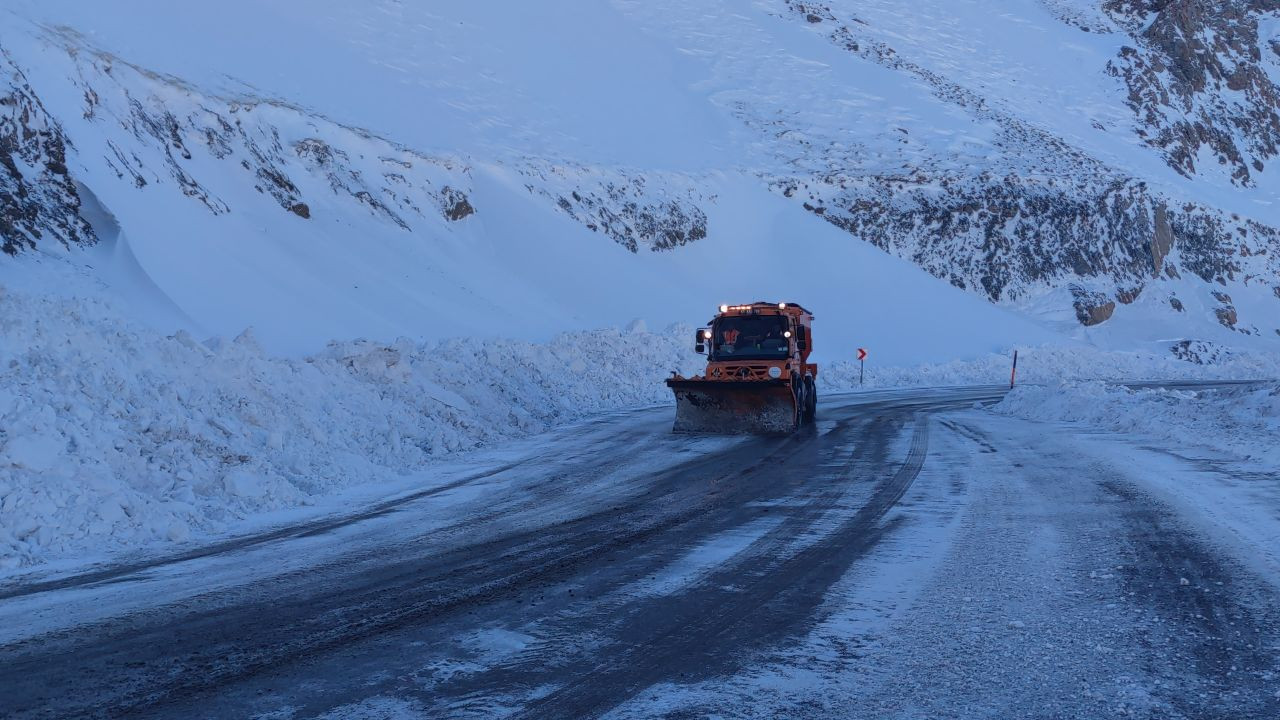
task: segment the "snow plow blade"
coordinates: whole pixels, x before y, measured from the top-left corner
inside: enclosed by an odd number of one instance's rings
[[[797,428],[796,402],[790,384],[782,380],[759,381],[719,381],[671,379],[666,381],[676,396],[676,415],[673,431],[683,433],[787,435]]]

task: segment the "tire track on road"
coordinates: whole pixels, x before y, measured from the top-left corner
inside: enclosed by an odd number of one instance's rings
[[[643,690],[677,674],[683,682],[730,671],[752,650],[785,640],[811,620],[826,591],[890,529],[879,522],[906,492],[920,472],[927,457],[930,419],[917,415],[910,450],[900,466],[886,478],[848,522],[824,538],[785,559],[754,569],[745,583],[739,567],[725,569],[698,588],[670,602],[654,602],[646,618],[629,624],[651,630],[645,636],[621,643],[614,655],[602,661],[599,657],[572,675],[581,678],[526,706],[516,718],[598,717]],[[728,591],[722,583],[727,580],[733,583]]]
[[[753,500],[773,498],[790,491],[778,472],[800,457],[796,472],[813,467],[824,450],[853,438],[866,447],[862,458],[872,475],[885,475],[866,503],[846,522],[791,557],[749,569],[749,584],[739,587],[728,606],[743,628],[712,621],[693,658],[709,652],[712,663],[696,663],[698,672],[727,665],[739,652],[790,637],[816,610],[824,591],[889,529],[880,520],[908,489],[928,454],[928,413],[972,402],[973,392],[837,404],[834,429],[738,446],[689,460],[659,473],[624,480],[635,487],[619,503],[564,521],[528,527],[442,552],[426,547],[415,556],[393,553],[391,562],[353,574],[332,567],[309,579],[267,580],[225,602],[204,599],[185,607],[155,609],[4,648],[5,661],[0,668],[0,714],[40,717],[143,715],[181,717],[185,706],[209,716],[250,679],[315,672],[307,668],[379,636],[399,637],[409,630],[446,637],[471,623],[459,611],[500,610],[522,595],[574,577],[617,579],[613,558],[633,559],[652,543],[676,551],[684,541],[740,520]],[[917,418],[909,451],[900,468],[883,458],[888,442],[881,433],[906,417]],[[624,701],[633,693],[616,683],[596,697],[559,694],[551,707],[602,708]],[[780,608],[766,625],[746,623],[763,603]],[[821,492],[815,503],[836,504],[840,495]],[[714,579],[722,584],[741,569],[733,568]],[[650,664],[649,675],[661,680],[662,666]],[[351,693],[368,686],[351,679]],[[693,593],[713,592],[708,582]]]
[[[766,470],[814,443],[815,436],[807,433],[753,448],[738,448],[692,460],[651,477],[651,489],[632,508],[610,507],[561,523],[522,531],[427,558],[414,559],[380,569],[362,583],[329,588],[325,594],[290,595],[175,618],[143,619],[143,627],[130,627],[115,620],[84,632],[63,632],[51,652],[41,652],[33,639],[4,648],[8,656],[0,673],[0,686],[11,692],[0,702],[0,712],[35,712],[58,684],[65,699],[77,696],[81,677],[108,674],[115,700],[82,703],[73,714],[104,717],[137,712],[212,691],[240,678],[319,655],[370,637],[494,601],[532,583],[549,582],[568,576],[600,556],[642,542],[714,509],[734,487],[733,478]],[[189,652],[174,654],[168,637],[206,637],[205,643],[189,643]],[[62,682],[53,683],[49,668],[56,668]],[[66,717],[66,710],[43,716]]]

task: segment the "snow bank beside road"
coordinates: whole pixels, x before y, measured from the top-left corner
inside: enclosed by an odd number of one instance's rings
[[[105,551],[223,531],[250,515],[304,504],[347,487],[395,480],[437,457],[490,441],[527,435],[588,414],[669,401],[662,379],[672,369],[688,370],[690,328],[664,333],[601,331],[565,334],[544,345],[523,342],[446,340],[431,344],[338,342],[312,357],[300,361],[267,356],[248,332],[235,339],[201,343],[185,333],[167,337],[129,321],[106,301],[7,291],[0,285],[0,569],[12,569],[87,550]]]
[[[1018,383],[1055,385],[1065,380],[1092,380],[1129,381],[1149,379],[1166,380],[1205,380],[1264,379],[1280,377],[1280,355],[1265,352],[1236,350],[1225,352],[1211,363],[1197,364],[1177,359],[1172,353],[1161,353],[1105,351],[1083,346],[1020,347]],[[924,387],[975,384],[1008,384],[1013,356],[1011,351],[1007,354],[994,354],[946,363],[881,368],[870,359],[866,370],[865,388]],[[859,386],[859,368],[856,362],[840,361],[824,365],[820,370],[819,383],[828,391],[858,390]]]
[[[994,408],[996,412],[1028,419],[1077,423],[1087,429],[1100,429],[1079,446],[1099,473],[1115,475],[1136,492],[1149,509],[1166,502],[1186,524],[1187,531],[1205,542],[1231,550],[1241,564],[1255,569],[1260,576],[1280,585],[1280,450],[1280,381],[1192,391],[1153,389],[1133,390],[1097,382],[1019,388]],[[1230,576],[1231,570],[1224,566],[1220,572]],[[1114,468],[1125,468],[1118,476]]]
[[[672,402],[662,380],[672,369],[691,374],[705,361],[690,348],[691,327],[650,334],[640,328],[569,333],[542,344],[517,341],[443,340],[430,343],[347,341],[303,359],[279,358],[260,350],[251,333],[201,343],[186,332],[168,336],[136,323],[112,302],[68,275],[66,296],[0,283],[0,570],[172,541],[223,534],[264,513],[307,505],[350,488],[392,483],[453,452],[534,433],[595,413]],[[1134,354],[1088,352],[1079,348],[1025,349],[1022,378],[1077,377],[1086,371],[1110,377],[1275,377],[1276,365],[1241,355],[1222,366],[1204,366]],[[995,355],[974,360],[908,368],[870,368],[867,387],[1000,383],[1007,377],[1007,358]],[[824,364],[819,380],[824,393],[857,388],[856,364]]]
[[[1241,459],[1256,461],[1273,466],[1280,465],[1280,383],[1190,391],[1158,389],[1134,390],[1100,382],[1064,383],[1051,386],[1023,386],[1013,391],[993,409],[999,413],[1041,421],[1071,421],[1118,432],[1135,433],[1158,438],[1174,446],[1200,446],[1226,452]]]

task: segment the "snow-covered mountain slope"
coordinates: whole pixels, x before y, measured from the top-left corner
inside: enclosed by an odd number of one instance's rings
[[[818,312],[831,358],[866,344],[890,361],[935,360],[1068,336],[1113,348],[1188,338],[1264,348],[1280,346],[1280,250],[1267,131],[1256,126],[1275,110],[1269,44],[1275,13],[1255,3],[922,0],[553,2],[439,6],[398,0],[255,3],[244,0],[176,9],[158,0],[133,0],[125,11],[66,0],[14,0],[0,30],[7,104],[0,105],[0,154],[24,159],[8,173],[6,248],[56,250],[90,264],[153,321],[229,336],[252,324],[268,348],[304,353],[335,337],[511,336],[533,338],[642,317],[651,323],[698,322],[720,300],[767,298],[801,300]],[[1194,29],[1198,44],[1188,50],[1172,28]],[[18,258],[4,272],[29,272],[31,259]],[[77,248],[95,242],[107,248],[94,256]]]

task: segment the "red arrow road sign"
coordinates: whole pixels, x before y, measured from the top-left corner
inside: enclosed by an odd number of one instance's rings
[[[857,360],[862,361],[866,359],[868,352],[863,348],[858,348],[857,355]]]

